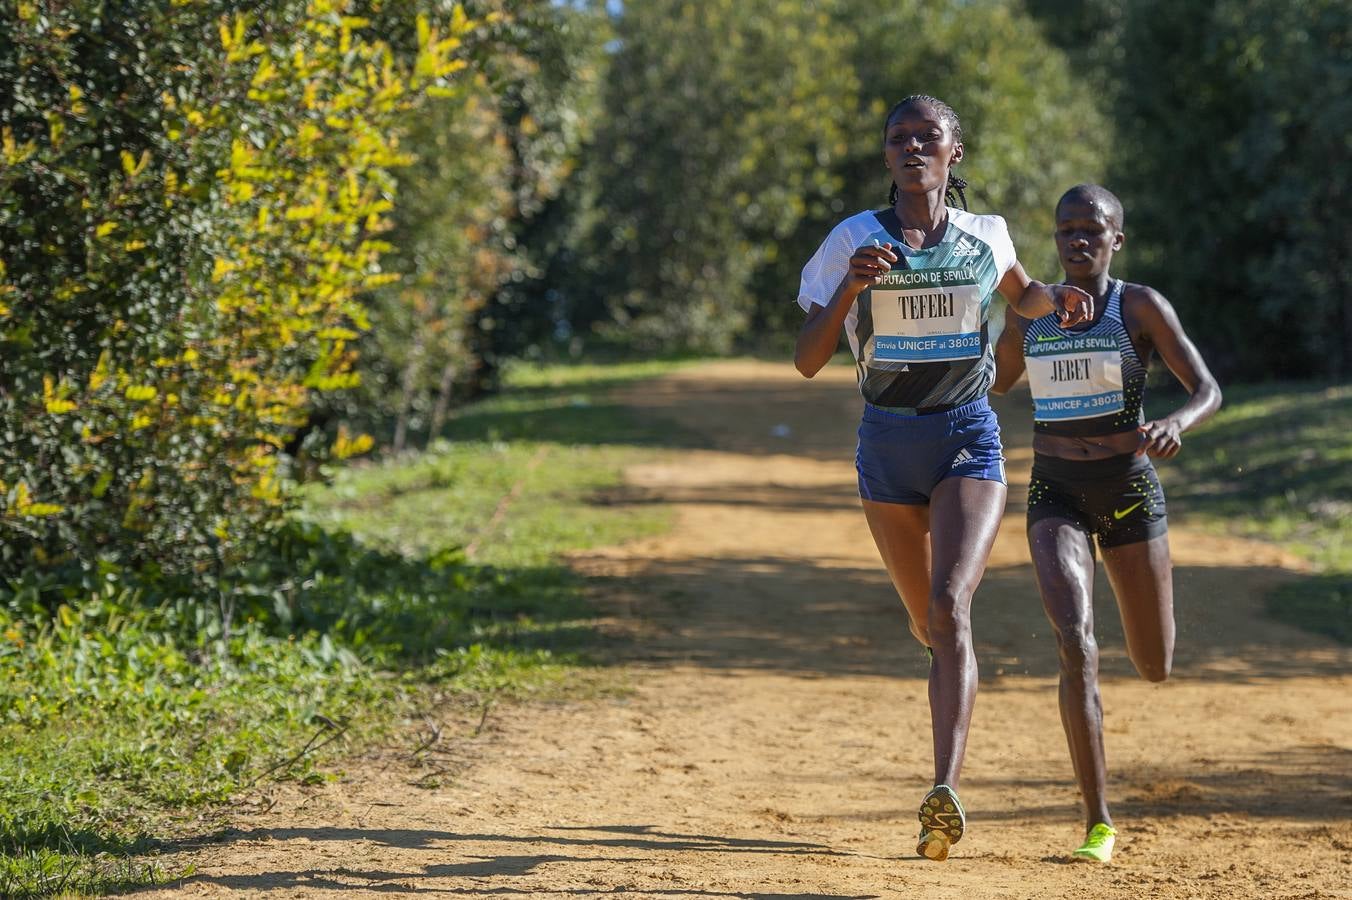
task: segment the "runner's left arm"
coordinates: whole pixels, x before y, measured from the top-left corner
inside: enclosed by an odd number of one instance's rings
[[[1165,417],[1147,422],[1139,428],[1143,438],[1136,455],[1147,454],[1153,457],[1172,458],[1181,450],[1181,434],[1209,418],[1220,408],[1222,397],[1219,387],[1196,347],[1187,336],[1172,305],[1158,292],[1150,288],[1133,286],[1135,295],[1130,305],[1132,317],[1171,371],[1191,396],[1181,407]]]

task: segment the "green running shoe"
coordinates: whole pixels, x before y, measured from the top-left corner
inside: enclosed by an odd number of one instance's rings
[[[1091,828],[1083,845],[1073,851],[1073,856],[1078,859],[1082,859],[1106,863],[1110,861],[1115,844],[1116,830],[1112,827],[1103,823],[1098,823]]]
[[[924,797],[918,816],[922,828],[917,850],[920,855],[935,861],[941,861],[947,858],[950,846],[960,840],[965,830],[965,813],[954,790],[946,785],[937,785]]]

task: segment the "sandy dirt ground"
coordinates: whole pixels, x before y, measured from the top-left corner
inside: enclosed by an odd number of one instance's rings
[[[1012,482],[1007,516],[973,608],[981,681],[962,786],[970,830],[945,864],[915,856],[916,808],[932,776],[925,664],[881,567],[857,503],[852,462],[859,403],[848,366],[805,382],[787,365],[723,362],[626,389],[619,396],[680,424],[680,447],[628,473],[628,487],[606,502],[670,504],[677,518],[669,534],[578,556],[607,620],[614,657],[634,687],[622,696],[494,711],[479,739],[446,748],[453,774],[438,788],[415,787],[428,773],[402,746],[348,761],[342,779],[316,788],[281,788],[262,806],[233,809],[228,827],[186,842],[163,861],[198,873],[150,896],[299,897],[420,895],[486,897],[843,898],[1352,898],[1352,652],[1262,616],[1263,592],[1300,569],[1300,562],[1267,545],[1211,536],[1188,527],[1187,510],[1172,507],[1178,631],[1174,677],[1162,685],[1138,680],[1125,656],[1115,604],[1101,573],[1096,601],[1112,806],[1121,837],[1110,866],[1071,862],[1084,825],[1057,712],[1055,650],[1032,580],[1022,523],[1030,454],[1026,395],[999,404]]]

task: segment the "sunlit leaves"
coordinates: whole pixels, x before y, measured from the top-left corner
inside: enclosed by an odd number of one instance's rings
[[[33,497],[26,481],[20,480],[7,493],[6,513],[23,518],[42,518],[56,515],[64,511],[62,506],[53,503],[37,502]]]
[[[154,399],[158,394],[157,388],[151,385],[133,385],[127,387],[124,392],[125,399],[136,401],[145,401]]]
[[[274,526],[286,507],[290,476],[282,449],[304,420],[314,392],[349,389],[360,382],[353,343],[369,325],[363,295],[386,278],[379,260],[390,245],[378,239],[395,192],[391,169],[409,162],[396,133],[428,88],[455,89],[458,46],[476,24],[450,3],[425,23],[428,40],[401,58],[372,30],[357,0],[274,0],[243,13],[224,0],[154,1],[136,18],[114,23],[98,15],[96,0],[78,0],[0,22],[16,36],[17,54],[1,57],[0,144],[0,344],[11,379],[0,397],[0,426],[14,438],[0,442],[7,491],[0,496],[0,572],[54,559],[86,564],[109,558],[203,579],[228,567]],[[362,441],[351,437],[340,449],[354,454]]]
[[[365,286],[377,289],[371,309],[374,330],[361,339],[363,382],[357,393],[333,398],[344,414],[371,426],[393,420],[392,446],[404,447],[411,439],[428,440],[462,398],[490,384],[497,361],[549,332],[558,304],[530,302],[521,287],[543,277],[560,237],[541,233],[562,220],[558,206],[575,202],[577,159],[595,121],[594,101],[600,80],[596,63],[605,42],[604,14],[546,0],[481,0],[473,5],[474,18],[487,26],[467,31],[471,18],[461,15],[438,28],[410,29],[402,41],[412,48],[457,37],[474,74],[459,94],[428,104],[399,145],[417,160],[398,172],[401,186],[396,210],[374,208],[364,227],[384,232],[377,243],[394,248]],[[367,78],[386,80],[378,70]]]
[[[43,380],[43,403],[46,413],[56,415],[74,410],[78,407],[76,403],[67,399],[71,391],[69,386],[64,384],[58,388],[50,376],[45,376]]]
[[[332,449],[332,454],[336,459],[343,460],[368,452],[374,445],[374,438],[368,434],[361,434],[354,437],[348,433],[347,428],[341,428]]]

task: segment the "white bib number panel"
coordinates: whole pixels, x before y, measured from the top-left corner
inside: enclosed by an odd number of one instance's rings
[[[1027,355],[1025,360],[1034,401],[1034,418],[1039,421],[1059,421],[1090,418],[1121,412],[1125,407],[1120,353],[1115,349],[1077,351],[1069,347],[1063,349],[1058,346],[1058,352],[1041,355]]]
[[[979,286],[969,268],[938,268],[910,270],[892,270],[870,289],[873,332],[868,361],[895,363],[940,362],[975,358],[981,355],[982,300]]]

